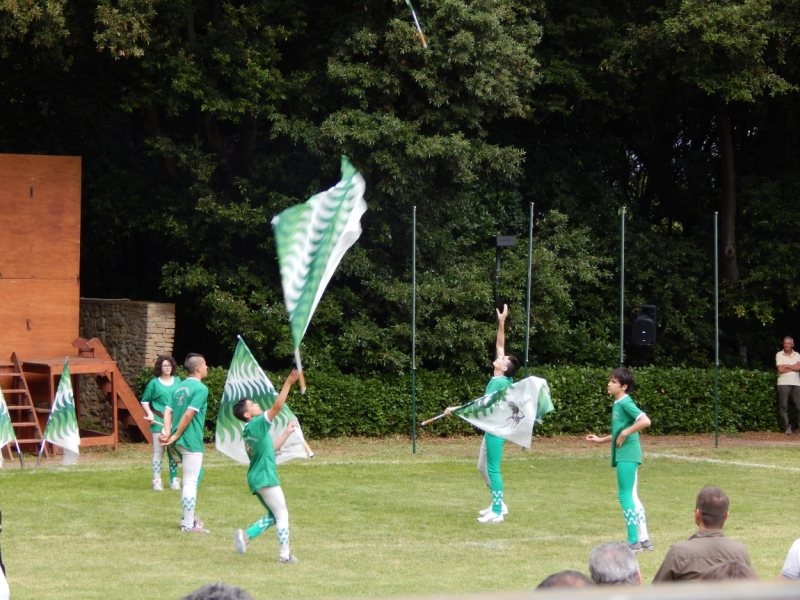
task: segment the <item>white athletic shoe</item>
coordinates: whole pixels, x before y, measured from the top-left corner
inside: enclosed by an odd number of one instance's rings
[[[245,531],[241,529],[237,529],[234,533],[234,545],[237,553],[242,554],[246,553],[247,546],[249,542],[249,538],[245,532]]]
[[[481,516],[485,516],[491,513],[492,513],[492,506],[494,505],[490,505],[487,508],[479,511],[479,515]],[[502,506],[501,513],[503,516],[508,514],[508,510],[507,505],[503,501]]]
[[[210,533],[209,530],[205,529],[200,522],[195,521],[191,527],[187,526],[182,526],[181,529],[182,532],[191,533],[195,533],[206,534]]]
[[[163,491],[163,487],[161,479],[154,479],[152,482],[152,489],[155,491]]]
[[[179,522],[179,528],[183,529],[185,527],[191,527],[197,525],[201,527],[201,528],[204,527],[204,523],[200,520],[196,518],[195,518],[193,522],[189,523],[186,523],[183,518]]]
[[[289,553],[288,557],[279,557],[278,562],[280,564],[290,564],[299,563],[299,559],[297,559],[294,555],[290,554]]]
[[[481,523],[500,523],[504,521],[504,518],[502,514],[499,515],[491,512],[484,516],[478,518],[477,521]]]
[[[176,478],[171,481],[170,486],[169,486],[171,490],[180,490],[181,488],[180,478]]]

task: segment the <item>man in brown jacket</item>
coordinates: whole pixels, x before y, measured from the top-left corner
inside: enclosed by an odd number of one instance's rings
[[[706,486],[698,493],[694,518],[699,530],[686,541],[679,542],[671,546],[654,578],[653,583],[699,579],[704,573],[717,565],[733,560],[739,561],[748,566],[750,562],[748,551],[742,543],[725,537],[722,530],[724,523],[728,516],[729,500],[725,493],[717,486]]]

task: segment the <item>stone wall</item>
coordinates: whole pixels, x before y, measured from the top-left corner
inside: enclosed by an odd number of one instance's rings
[[[172,354],[175,328],[175,304],[119,299],[98,299],[80,298],[80,336],[87,339],[98,337],[116,363],[127,382],[131,387],[144,366],[153,366],[158,354]],[[105,400],[90,375],[81,377],[82,417],[96,428],[108,430],[110,426],[110,405]]]

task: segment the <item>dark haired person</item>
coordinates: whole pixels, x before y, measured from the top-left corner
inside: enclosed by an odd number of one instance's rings
[[[725,493],[717,486],[705,486],[697,495],[694,519],[699,530],[687,540],[671,545],[652,583],[695,580],[699,579],[708,571],[717,566],[730,561],[737,561],[747,566],[750,565],[749,553],[742,543],[725,537],[722,528],[729,514],[729,500]]]
[[[500,467],[505,439],[486,432],[484,436],[480,449],[477,467],[491,491],[492,497],[492,504],[479,512],[478,522],[485,523],[501,523],[508,512],[503,496],[503,484]],[[493,376],[486,388],[484,395],[499,391],[513,384],[513,377],[520,366],[519,360],[513,356],[505,354],[505,337],[504,326],[508,311],[508,307],[504,304],[502,313],[496,309],[498,321],[498,330],[496,340],[496,352],[493,364]],[[455,406],[446,408],[445,414],[449,414],[459,407]]]
[[[172,356],[166,355],[159,355],[156,360],[154,366],[154,378],[148,382],[141,399],[142,406],[146,413],[146,420],[151,422],[150,430],[152,438],[153,451],[152,460],[152,490],[157,491],[163,491],[161,475],[164,447],[159,439],[163,429],[163,417],[165,408],[171,399],[175,390],[181,381],[176,375],[176,362]],[[177,476],[177,464],[173,459],[171,450],[167,448],[170,478],[170,489],[180,489],[180,481]]]
[[[291,422],[279,438],[273,441],[270,432],[273,421],[284,405],[292,385],[299,379],[298,371],[293,370],[287,378],[279,395],[272,406],[266,411],[250,399],[241,399],[233,406],[233,412],[236,418],[246,423],[242,435],[250,462],[246,480],[251,492],[269,512],[246,530],[237,529],[234,534],[234,545],[237,552],[243,554],[251,540],[275,524],[280,547],[278,561],[281,565],[299,562],[290,552],[289,543],[289,516],[284,496],[277,473],[275,451],[280,449],[294,430],[297,423]]]
[[[720,564],[705,572],[700,579],[703,581],[720,581],[743,580],[759,580],[758,575],[754,572],[752,568],[741,562],[736,560],[732,560]]]
[[[563,588],[570,587],[574,588],[591,587],[595,587],[596,583],[579,571],[571,570],[567,570],[550,575],[536,587],[536,590],[545,590],[549,588]]]
[[[626,368],[620,367],[611,372],[607,386],[607,391],[614,399],[611,420],[611,435],[601,437],[591,434],[586,437],[587,441],[598,443],[611,442],[611,466],[616,468],[618,487],[618,496],[626,523],[628,544],[634,553],[654,549],[647,530],[645,510],[638,496],[638,468],[642,461],[642,453],[638,432],[649,426],[651,422],[647,415],[638,408],[628,394],[633,389],[635,382],[634,374]]]
[[[197,490],[203,474],[202,467],[204,447],[203,439],[208,393],[208,388],[201,382],[207,376],[208,370],[204,356],[191,352],[186,358],[184,365],[188,374],[187,378],[179,384],[164,412],[164,428],[160,440],[162,444],[169,446],[173,445],[181,458],[183,469],[182,503],[183,517],[180,523],[181,531],[193,533],[209,533],[195,517]]]

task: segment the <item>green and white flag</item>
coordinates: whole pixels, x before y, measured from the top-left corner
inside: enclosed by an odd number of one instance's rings
[[[518,382],[459,407],[453,413],[486,432],[508,440],[526,448],[530,448],[534,423],[546,414],[554,410],[547,381],[538,377],[530,376]]]
[[[249,460],[242,437],[242,433],[245,424],[234,416],[233,407],[238,401],[244,398],[250,399],[266,411],[273,405],[278,394],[264,371],[260,367],[242,338],[240,336],[226,379],[223,396],[218,413],[215,436],[215,443],[218,451],[243,464],[249,464]],[[280,464],[294,458],[309,458],[304,438],[299,425],[276,453],[276,463]],[[274,419],[270,431],[273,441],[281,436],[290,422],[298,420],[285,403]]]
[[[80,439],[76,414],[74,396],[67,357],[61,376],[52,407],[43,436],[42,449],[45,441],[62,447],[64,451],[63,464],[67,465],[76,463],[79,452]]]
[[[0,466],[3,466],[3,461],[2,448],[11,443],[16,441],[16,439],[13,427],[4,397],[2,393],[2,389],[0,389]]]
[[[365,182],[346,157],[342,155],[341,164],[342,179],[335,187],[313,196],[305,203],[288,208],[273,218],[272,223],[276,243],[286,307],[288,312],[298,371],[302,372],[299,351],[300,344],[313,314],[329,281],[345,253],[361,234],[360,218],[367,209],[363,196],[365,189]]]

